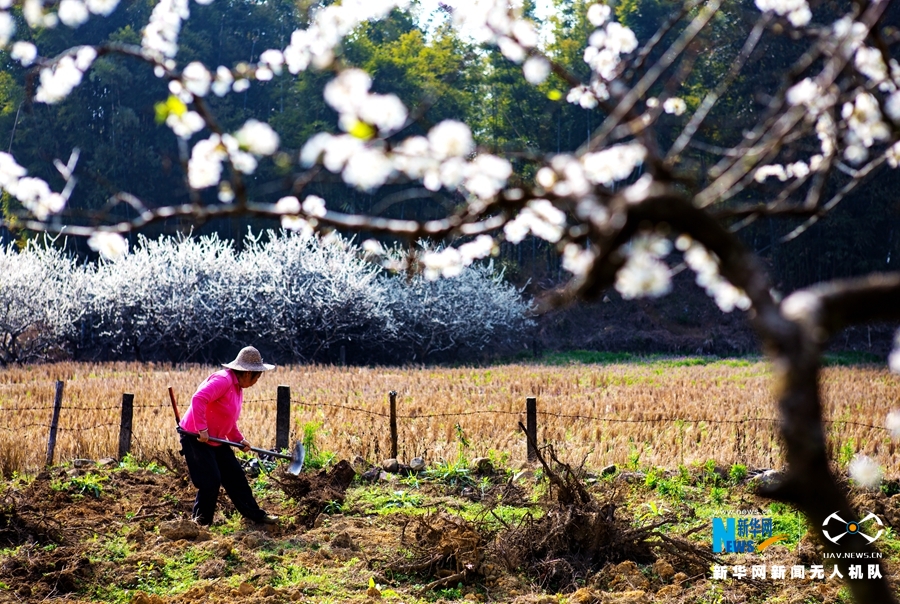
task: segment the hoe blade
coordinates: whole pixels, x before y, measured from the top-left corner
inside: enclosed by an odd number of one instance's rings
[[[294,446],[291,456],[291,462],[287,471],[291,474],[295,476],[299,475],[303,467],[305,456],[305,450],[301,442],[297,441]]]

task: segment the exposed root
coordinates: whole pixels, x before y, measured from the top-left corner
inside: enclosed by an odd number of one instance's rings
[[[404,526],[401,536],[401,543],[412,552],[412,556],[391,562],[386,568],[392,572],[408,574],[415,573],[438,578],[422,588],[421,593],[453,583],[470,583],[484,575],[483,561],[488,538],[485,532],[464,519],[444,513],[438,513],[412,519]]]

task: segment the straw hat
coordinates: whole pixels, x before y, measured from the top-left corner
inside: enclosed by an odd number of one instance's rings
[[[260,372],[275,369],[274,365],[263,363],[261,355],[255,347],[251,346],[247,346],[239,352],[235,360],[227,364],[223,364],[224,367],[240,371],[255,371]]]

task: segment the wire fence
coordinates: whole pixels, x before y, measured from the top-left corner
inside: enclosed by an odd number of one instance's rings
[[[287,439],[313,438],[316,449],[350,457],[360,456],[372,462],[388,457],[450,459],[505,453],[511,459],[523,459],[529,455],[526,439],[519,427],[523,422],[534,424],[537,444],[550,443],[574,457],[599,465],[610,463],[640,463],[667,466],[712,458],[721,463],[744,463],[752,467],[778,467],[782,460],[777,417],[681,416],[648,412],[632,412],[627,415],[589,414],[535,407],[531,415],[522,398],[513,398],[487,408],[438,411],[398,408],[391,392],[389,407],[381,400],[366,406],[309,400],[291,395],[289,387],[281,386],[277,397],[248,398],[244,402],[245,418],[254,428],[253,442],[269,443],[276,448],[288,449]],[[66,403],[59,381],[56,400],[0,405],[0,472],[4,473],[77,458],[121,457],[130,452],[146,459],[180,449],[168,400],[126,402],[127,393],[119,404]],[[847,457],[862,451],[873,456],[882,464],[897,464],[895,449],[886,427],[851,419],[824,418],[831,457]],[[46,457],[34,447],[15,454],[7,444],[15,441],[27,432],[31,443],[42,433],[48,438]],[[279,408],[273,422],[271,411],[273,406]]]

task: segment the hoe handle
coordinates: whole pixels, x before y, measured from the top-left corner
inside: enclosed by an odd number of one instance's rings
[[[175,397],[174,391],[172,387],[168,387],[168,391],[172,407],[175,417],[176,421],[176,425],[180,427],[180,416]]]
[[[269,455],[285,459],[292,460],[292,456],[269,450],[254,447],[250,447],[250,450],[260,454]],[[207,440],[214,442],[231,446],[240,449],[242,449],[246,446],[237,442],[210,436]],[[199,434],[179,429],[179,432],[190,436],[199,437]]]

